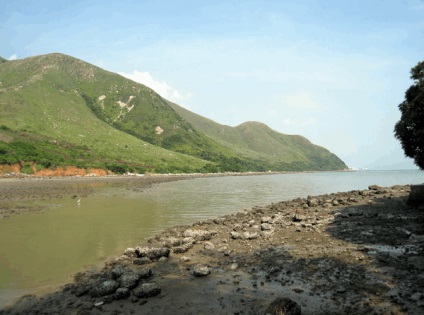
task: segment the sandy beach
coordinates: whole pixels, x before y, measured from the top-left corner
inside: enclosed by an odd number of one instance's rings
[[[302,198],[244,210],[237,213],[185,226],[177,226],[166,230],[142,244],[135,244],[132,248],[122,249],[122,255],[106,262],[103,269],[86,271],[75,276],[75,281],[52,293],[42,296],[25,296],[9,308],[1,310],[1,314],[270,314],[290,302],[290,314],[321,314],[423,314],[424,307],[424,212],[406,205],[410,186],[395,186],[387,188],[373,186],[366,190]],[[65,181],[59,179],[43,180],[34,185],[34,180],[2,179],[9,180],[6,190],[2,188],[0,197],[12,202],[16,198],[32,198],[81,194],[79,181],[91,180],[112,185],[116,181],[129,179],[72,178]],[[158,177],[130,179],[127,184],[134,190],[165,180]],[[168,176],[166,180],[175,180],[181,178]],[[51,186],[46,196],[44,188]],[[77,185],[69,185],[69,181]]]

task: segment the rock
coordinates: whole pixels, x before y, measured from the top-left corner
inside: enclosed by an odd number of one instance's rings
[[[241,239],[242,237],[242,235],[241,234],[237,232],[231,231],[230,233],[230,237],[233,239]]]
[[[262,217],[261,219],[261,223],[271,223],[272,222],[272,218],[270,217]]]
[[[152,260],[150,258],[146,257],[142,257],[140,258],[136,258],[133,260],[133,264],[136,265],[142,265],[147,264],[152,262]]]
[[[204,248],[207,250],[211,250],[215,249],[215,247],[213,243],[209,242],[205,242],[204,244]]]
[[[77,284],[71,288],[71,292],[76,295],[74,296],[80,297],[84,295],[89,292],[90,288],[90,285],[88,284]]]
[[[192,260],[190,258],[186,256],[182,256],[180,259],[180,262],[188,262]]]
[[[247,232],[243,233],[243,238],[249,240],[255,239],[259,237],[259,234],[255,232],[251,233],[250,232]]]
[[[319,200],[316,198],[309,196],[308,195],[307,202],[308,206],[311,207],[315,207],[319,205]]]
[[[198,265],[194,267],[193,272],[193,276],[197,277],[201,277],[208,276],[211,272],[209,267],[200,265]]]
[[[273,226],[269,223],[262,223],[261,226],[261,230],[263,231],[272,230],[273,228]]]
[[[367,188],[370,190],[377,190],[381,189],[381,187],[377,185],[371,185]]]
[[[143,283],[133,290],[133,295],[137,297],[142,298],[152,297],[157,295],[160,294],[161,290],[159,286],[155,283],[151,282],[152,283]]]
[[[184,237],[190,237],[194,239],[196,240],[194,241],[204,241],[209,240],[213,237],[212,236],[216,234],[216,232],[212,232],[205,230],[199,230],[187,229],[183,234]]]
[[[100,297],[111,294],[115,293],[115,291],[119,288],[119,284],[117,281],[113,280],[107,280],[91,288],[90,293],[91,297]]]
[[[125,299],[129,297],[130,295],[130,290],[127,288],[118,288],[115,293],[115,297],[117,300],[121,299]]]
[[[300,222],[304,220],[306,220],[306,215],[302,212],[304,211],[301,211],[297,210],[292,218],[292,221],[295,222]]]
[[[121,288],[131,289],[137,286],[139,281],[141,277],[141,275],[140,273],[132,272],[130,273],[126,273],[122,275],[121,276],[118,280]]]
[[[173,247],[182,245],[182,241],[179,239],[174,237],[171,237],[167,238],[162,242],[163,246],[168,247]]]
[[[233,228],[233,231],[241,230],[242,228],[243,227],[239,224],[235,224]]]
[[[122,265],[118,264],[114,266],[113,267],[111,270],[112,278],[115,280],[119,278],[121,276],[126,273],[132,272],[132,271],[129,267]]]
[[[170,253],[170,249],[167,247],[156,248],[144,247],[137,247],[136,250],[138,257],[147,257],[153,260],[157,260],[161,257],[168,257]]]
[[[301,315],[301,307],[295,302],[287,298],[277,298],[269,305],[265,312],[265,314],[270,315]]]
[[[140,279],[147,279],[153,275],[153,273],[151,269],[149,268],[144,268],[142,269],[137,272],[140,277]]]
[[[174,246],[173,251],[175,254],[186,253],[191,247],[192,249],[193,245],[189,243],[187,244],[185,244],[181,246],[175,247]]]
[[[124,255],[130,257],[130,258],[134,258],[138,256],[137,255],[136,249],[132,248],[128,248],[124,251]]]

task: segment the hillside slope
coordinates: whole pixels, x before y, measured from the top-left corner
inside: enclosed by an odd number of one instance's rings
[[[281,169],[300,170],[304,169],[325,170],[330,170],[347,169],[347,165],[335,155],[324,148],[313,144],[304,137],[296,135],[288,135],[282,134],[273,130],[263,123],[257,122],[246,122],[236,127],[232,127],[219,124],[211,120],[191,112],[184,108],[176,104],[169,102],[170,106],[196,128],[222,145],[230,149],[236,154],[240,156],[247,156],[254,159],[266,161],[274,169]]]
[[[0,64],[0,125],[5,127],[1,130],[3,137],[3,152],[20,157],[20,152],[12,141],[25,142],[29,135],[37,135],[41,137],[32,137],[30,142],[37,147],[42,147],[45,142],[53,143],[59,146],[84,147],[91,151],[98,161],[111,164],[132,165],[138,170],[158,172],[192,172],[201,170],[207,163],[206,161],[160,148],[122,131],[99,119],[87,105],[86,98],[91,96],[95,93],[102,95],[112,89],[118,95],[125,99],[124,87],[130,85],[143,90],[148,88],[70,57],[58,54],[53,54],[11,61]],[[90,159],[82,159],[81,164],[94,162]],[[4,133],[14,131],[13,137]],[[69,157],[64,156],[64,165]],[[98,88],[99,92],[90,92]],[[34,155],[33,160],[38,158]]]
[[[44,160],[52,159],[56,161],[50,167],[70,160],[81,165],[102,164],[108,167],[119,165],[131,166],[120,168],[127,170],[164,172],[264,171],[270,169],[278,171],[289,170],[333,170],[346,168],[343,162],[323,148],[312,145],[307,139],[297,136],[286,136],[272,130],[264,124],[248,122],[235,128],[220,125],[169,102],[147,87],[72,57],[56,53],[0,63],[0,127],[0,163],[10,163],[12,159],[19,160],[23,151],[16,149],[15,141],[21,142],[20,148],[35,142],[41,151],[57,152],[48,158],[42,153]],[[60,150],[48,149],[45,143],[53,143],[61,148],[71,148],[72,153],[60,157]],[[82,148],[90,152],[88,159],[80,152]],[[69,155],[82,155],[80,159],[70,159]],[[31,159],[30,155],[24,153],[25,159]]]

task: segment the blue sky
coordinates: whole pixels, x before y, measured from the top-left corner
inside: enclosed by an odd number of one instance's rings
[[[410,86],[409,71],[419,61],[424,59],[424,0],[292,1],[84,1],[10,1],[0,0],[0,56],[9,59],[21,58],[54,52],[65,53],[126,76],[150,86],[163,96],[199,114],[226,125],[235,126],[246,121],[261,121],[281,133],[303,135],[314,143],[325,147],[336,154],[352,167],[413,167],[411,160],[405,159],[399,143],[393,136],[393,126],[401,118],[397,105],[403,101],[405,90]]]

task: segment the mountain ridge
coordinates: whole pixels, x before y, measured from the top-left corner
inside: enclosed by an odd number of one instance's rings
[[[24,132],[45,137],[52,141],[59,140],[77,146],[85,146],[97,155],[116,165],[120,164],[124,166],[140,164],[139,170],[158,172],[200,172],[287,170],[331,170],[347,168],[343,162],[324,148],[313,145],[306,138],[302,140],[278,133],[261,122],[247,122],[235,127],[224,126],[187,110],[164,99],[148,87],[73,57],[58,53],[54,53],[0,63],[0,126],[5,126],[2,131],[4,139],[6,130],[17,133]],[[6,155],[10,157],[15,151],[3,140],[0,132],[0,151],[3,145],[3,164]],[[321,155],[323,160],[316,164],[316,158]],[[317,149],[321,154],[310,154]],[[261,140],[255,134],[262,134]],[[280,148],[278,152],[274,148]]]

